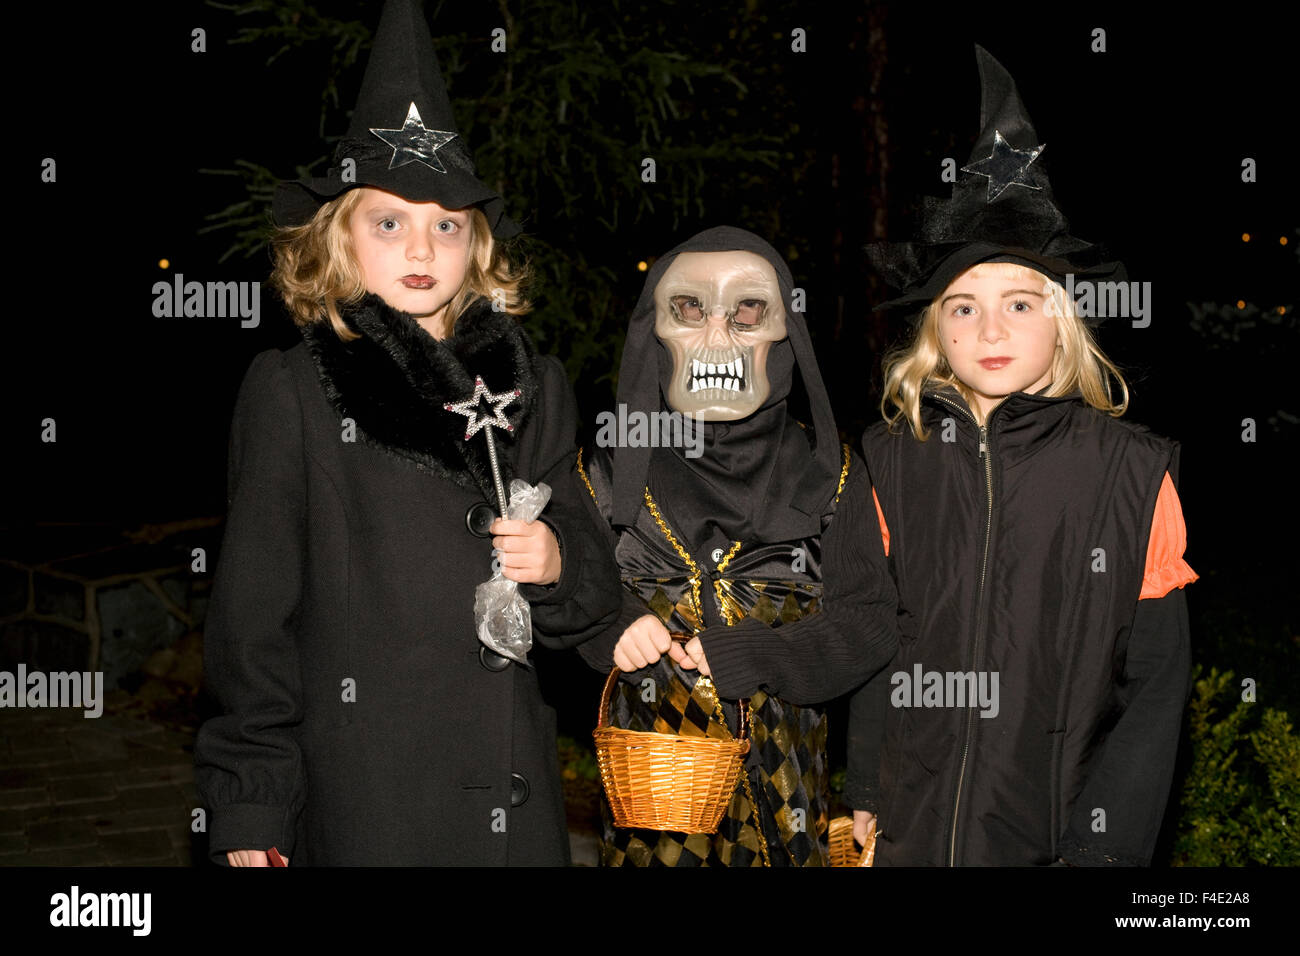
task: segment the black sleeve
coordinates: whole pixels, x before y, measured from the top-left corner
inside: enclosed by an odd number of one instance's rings
[[[893,669],[887,665],[850,697],[848,721],[847,763],[843,799],[853,809],[879,813],[881,808],[879,773]],[[884,423],[880,422],[866,430],[862,438],[869,480],[873,463],[888,461],[893,438]],[[872,535],[880,539],[879,521],[872,524]],[[892,569],[893,557],[885,558],[887,568]],[[891,583],[896,589],[896,582],[890,570]],[[873,493],[869,487],[867,494]]]
[[[708,627],[699,634],[718,694],[729,699],[748,697],[761,688],[794,704],[811,704],[834,699],[858,686],[892,659],[898,644],[896,588],[887,568],[865,466],[855,458],[834,516],[821,538],[823,563],[823,598],[821,612],[774,628],[750,618],[731,626]]]
[[[292,858],[296,819],[305,801],[305,772],[295,733],[304,713],[294,625],[300,601],[305,534],[305,483],[301,412],[291,371],[278,349],[256,355],[240,388],[229,437],[228,514],[203,636],[205,684],[223,713],[203,723],[195,745],[196,787],[208,814],[209,847],[213,860],[225,866],[227,850],[275,848]]]
[[[622,599],[618,614],[608,627],[578,648],[580,654],[589,665],[598,671],[606,673],[614,667],[613,652],[619,639],[628,627],[645,615],[656,615],[639,597],[622,587]]]
[[[538,363],[542,382],[540,408],[528,433],[528,458],[520,464],[528,470],[520,476],[535,485],[543,481],[552,488],[551,499],[540,518],[553,530],[561,551],[561,577],[550,586],[523,584],[518,587],[521,595],[530,602],[534,635],[541,644],[554,648],[572,647],[603,631],[619,613],[622,591],[607,528],[586,499],[590,497],[575,473],[577,413],[572,389],[557,358],[545,356]]]
[[[1190,690],[1190,635],[1184,590],[1176,588],[1162,598],[1139,600],[1130,636],[1120,694],[1123,711],[1095,759],[1060,842],[1060,856],[1067,864],[1149,866],[1171,785],[1183,713]],[[1104,830],[1096,832],[1101,818],[1093,811],[1104,810]]]
[[[844,802],[853,809],[878,813],[881,794],[879,787],[879,765],[889,699],[891,670],[886,666],[851,697],[848,721],[847,766],[843,796]]]
[[[575,462],[575,477],[583,491],[580,497],[589,511],[590,517],[603,537],[618,575],[616,552],[618,534],[610,524],[612,512],[611,490],[606,479],[608,465],[601,449],[584,449],[584,472],[580,473]],[[593,669],[606,674],[614,667],[613,653],[618,641],[629,626],[642,617],[655,614],[630,588],[624,586],[619,582],[619,608],[614,618],[591,638],[578,647],[579,654]],[[603,499],[597,504],[595,486],[603,487]]]

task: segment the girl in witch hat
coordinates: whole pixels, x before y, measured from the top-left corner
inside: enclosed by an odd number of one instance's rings
[[[568,647],[603,627],[618,609],[614,563],[574,474],[576,406],[559,361],[537,355],[515,318],[527,309],[500,240],[517,232],[494,191],[477,179],[468,151],[458,135],[423,16],[412,1],[390,0],[384,8],[352,123],[327,176],[282,184],[276,196],[275,282],[305,340],[294,349],[264,351],[253,360],[240,389],[231,434],[229,517],[215,580],[205,644],[207,683],[225,711],[201,727],[196,747],[197,782],[209,816],[210,853],[219,864],[265,865],[271,847],[295,864],[564,864],[569,852],[556,752],[554,712],[542,700],[535,671],[479,643],[474,620],[475,588],[498,566],[531,605],[532,632],[545,646]],[[535,523],[496,519],[498,477],[550,485],[552,501]],[[495,424],[495,453],[475,431]]]
[[[578,649],[597,670],[625,672],[612,701],[612,724],[623,729],[729,739],[747,711],[751,749],[714,835],[617,826],[607,811],[602,862],[617,866],[820,866],[828,864],[829,782],[825,702],[853,690],[891,659],[897,645],[896,600],[881,546],[868,536],[876,526],[866,471],[839,436],[788,265],[769,243],[742,228],[717,227],[695,235],[655,261],[630,322],[617,389],[620,415],[642,423],[677,420],[689,433],[620,438],[604,431],[578,461],[582,476],[608,525],[625,588],[622,613],[612,627]],[[793,417],[792,401],[808,409],[806,425]],[[669,630],[691,635],[684,645],[671,643]]]
[[[876,247],[873,261],[905,294],[888,305],[907,306],[916,321],[911,343],[885,363],[884,422],[867,431],[862,441],[876,496],[880,529],[898,587],[903,635],[895,661],[853,699],[848,799],[863,837],[877,812],[876,865],[1148,865],[1168,795],[1189,679],[1190,643],[1183,587],[1197,577],[1183,559],[1186,534],[1176,489],[1178,445],[1122,420],[1129,394],[1118,370],[1103,354],[1066,288],[1124,278],[1091,244],[1073,238],[1051,195],[1039,141],[1009,75],[985,50],[976,47],[983,86],[982,132],[949,200],[926,203],[920,240]]]

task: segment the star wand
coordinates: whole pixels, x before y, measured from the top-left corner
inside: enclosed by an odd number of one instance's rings
[[[494,426],[513,432],[514,428],[504,415],[504,408],[519,399],[522,393],[518,388],[494,394],[488,390],[480,376],[475,376],[475,389],[471,396],[463,401],[444,404],[444,410],[466,416],[468,420],[465,436],[466,442],[480,430],[485,433],[491,470],[498,501],[498,515],[505,518],[508,503],[500,470],[493,433]],[[485,403],[489,408],[484,410]]]

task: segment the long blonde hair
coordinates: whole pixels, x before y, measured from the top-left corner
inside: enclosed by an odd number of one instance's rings
[[[271,240],[275,263],[269,283],[280,292],[293,321],[299,325],[328,320],[341,341],[359,338],[342,320],[338,306],[358,303],[366,293],[364,278],[357,262],[350,229],[351,217],[363,194],[359,187],[323,204],[310,221],[298,226],[278,228]],[[478,207],[470,207],[470,250],[466,279],[447,307],[451,325],[478,299],[499,295],[505,312],[518,316],[531,311],[531,305],[523,296],[522,289],[529,276],[527,266],[513,268],[503,248],[494,241],[486,216]]]
[[[1086,324],[1079,318],[1074,302],[1061,285],[1033,269],[1012,262],[986,262],[975,265],[963,275],[1043,281],[1045,298],[1044,313],[1055,318],[1059,342],[1051,370],[1051,385],[1042,393],[1047,397],[1061,397],[1078,390],[1087,404],[1114,417],[1122,416],[1128,407],[1129,391],[1120,370],[1099,348]],[[973,391],[957,378],[944,356],[938,333],[941,293],[923,311],[916,333],[909,345],[888,354],[884,361],[884,387],[880,408],[891,429],[896,429],[905,418],[917,439],[925,441],[929,435],[921,419],[921,397],[928,388],[950,386],[956,389],[973,411],[977,408]],[[1112,381],[1120,397],[1116,401]]]

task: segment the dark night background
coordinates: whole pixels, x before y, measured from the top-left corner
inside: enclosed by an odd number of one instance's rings
[[[938,165],[948,155],[965,165],[978,125],[979,83],[971,44],[980,42],[1012,72],[1039,134],[1055,194],[1078,236],[1107,242],[1135,280],[1152,282],[1154,319],[1146,330],[1113,319],[1100,329],[1100,345],[1124,370],[1132,392],[1128,417],[1182,443],[1180,491],[1189,530],[1188,561],[1202,578],[1188,590],[1197,660],[1259,678],[1262,697],[1300,717],[1294,452],[1300,429],[1294,382],[1300,205],[1297,201],[1293,30],[1239,5],[1214,7],[1213,16],[1151,12],[1122,5],[649,3],[590,14],[569,3],[510,4],[519,45],[548,44],[559,63],[569,45],[617,51],[591,41],[614,24],[690,66],[725,59],[746,90],[707,74],[668,87],[678,113],[627,146],[624,162],[595,171],[574,162],[563,189],[546,179],[568,175],[549,155],[530,155],[527,129],[513,142],[461,106],[497,83],[507,58],[489,53],[490,30],[504,23],[498,4],[426,4],[435,38],[461,33],[470,40],[454,70],[443,60],[460,126],[481,165],[503,170],[507,208],[536,243],[567,259],[586,299],[538,282],[538,339],[570,364],[586,423],[613,398],[608,371],[643,278],[636,267],[703,227],[730,222],[767,236],[791,261],[844,435],[853,441],[877,415],[880,352],[902,332],[869,311],[885,296],[860,250],[870,239],[909,236],[911,196],[946,193]],[[266,280],[268,254],[223,256],[237,238],[230,229],[198,234],[209,216],[246,197],[238,178],[210,174],[249,160],[284,178],[332,149],[321,138],[343,133],[366,57],[338,75],[339,103],[321,103],[331,64],[327,40],[291,48],[268,67],[277,40],[230,45],[238,29],[273,23],[269,15],[180,2],[89,8],[71,25],[61,4],[29,9],[9,35],[22,48],[47,44],[48,70],[9,87],[9,181],[20,184],[11,307],[0,347],[0,446],[8,451],[2,529],[11,532],[35,522],[134,525],[224,514],[227,436],[236,390],[253,355],[300,338],[265,288],[260,328],[241,329],[238,319],[155,319],[151,286],[179,271],[190,281]],[[569,121],[549,130],[591,161],[587,139],[604,126],[627,133],[624,105],[607,93],[587,100],[577,91]],[[333,2],[315,8],[373,30],[380,3]],[[566,329],[549,302],[605,302]],[[561,86],[536,83],[536,110],[558,115]],[[578,737],[595,702],[584,698],[563,717]],[[1194,324],[1188,303],[1225,305],[1216,319]],[[657,156],[659,183],[640,184],[639,161]],[[791,53],[790,30],[806,28],[809,53]],[[39,422],[57,419],[58,444],[41,443]],[[57,184],[40,182],[40,161],[57,158]],[[1258,183],[1241,182],[1242,158],[1258,161]],[[1089,52],[1092,28],[1106,29],[1107,52]],[[207,30],[207,52],[190,52],[192,28]],[[1243,418],[1257,421],[1256,443],[1241,441]],[[540,187],[511,190],[524,169]],[[633,70],[610,51],[604,70]],[[770,167],[754,162],[756,149],[774,149]]]

